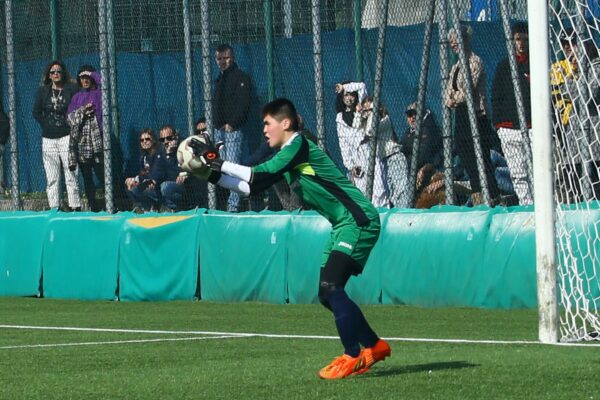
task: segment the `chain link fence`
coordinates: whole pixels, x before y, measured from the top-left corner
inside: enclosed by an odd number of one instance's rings
[[[281,186],[249,199],[241,199],[190,177],[183,182],[165,161],[158,172],[157,154],[170,159],[171,137],[180,140],[195,132],[199,119],[204,118],[212,136],[226,141],[224,157],[250,165],[270,157],[262,136],[261,106],[275,97],[290,97],[301,113],[304,126],[351,180],[379,206],[428,207],[436,204],[519,203],[503,145],[498,137],[493,98],[495,71],[513,45],[512,33],[505,31],[502,16],[509,26],[526,19],[526,0],[437,1],[313,0],[178,0],[166,1],[101,0],[84,2],[72,0],[4,0],[0,9],[0,41],[2,105],[11,122],[11,137],[3,148],[0,209],[94,208],[90,197],[96,197],[96,210],[178,210],[195,207],[207,207],[233,211],[292,208],[300,204]],[[99,103],[78,125],[68,104],[53,110],[53,98],[66,102],[66,86],[56,87],[50,78],[51,60],[61,60],[82,99],[95,89],[83,88],[79,73],[86,64],[101,74],[100,82],[95,82]],[[103,141],[96,157],[82,158],[83,144],[58,146],[59,135],[76,136],[93,125],[94,119]],[[479,57],[484,73],[474,77],[481,80],[470,86],[461,71],[474,72],[470,50]],[[229,54],[239,71],[233,74],[230,67],[222,74],[216,57]],[[64,130],[50,130],[44,119],[62,113]],[[448,41],[448,31],[460,25],[472,31]],[[155,142],[149,150],[141,140],[147,127]],[[41,95],[42,120],[35,120],[32,109]],[[512,87],[513,77],[509,74],[499,87]],[[449,105],[448,92],[461,99]],[[69,197],[69,190],[79,193],[79,200]],[[526,150],[520,150],[516,156],[526,159]],[[511,129],[522,130],[517,119]],[[80,157],[74,164],[68,154]]]

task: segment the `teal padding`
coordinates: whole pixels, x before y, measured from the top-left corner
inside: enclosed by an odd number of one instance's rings
[[[287,286],[290,303],[299,304],[318,303],[319,278],[323,252],[331,234],[331,224],[319,214],[313,211],[308,211],[291,217],[290,234],[291,239],[288,243]]]
[[[218,301],[261,301],[280,304],[287,302],[286,283],[286,271],[287,245],[290,217],[289,213],[271,213],[267,212],[255,213],[250,212],[238,214],[214,213],[202,215],[199,240],[200,252],[201,296],[203,300]]]
[[[0,217],[0,296],[30,296],[39,295],[39,289],[42,270],[42,245],[48,222],[50,212],[1,212]]]
[[[123,233],[120,244],[120,258],[119,269],[120,285],[119,296],[121,300],[128,301],[142,300],[146,301],[167,300],[190,300],[195,298],[197,286],[198,268],[198,228],[201,219],[200,214],[193,211],[183,213],[171,214],[153,214],[128,218],[123,227]]]
[[[558,239],[560,243],[559,248],[567,248],[571,251],[569,255],[560,250],[557,255],[563,266],[562,273],[557,274],[560,284],[567,293],[579,293],[569,297],[569,304],[562,304],[563,307],[567,307],[573,310],[579,310],[588,309],[592,310],[600,308],[600,269],[597,256],[600,252],[600,245],[596,239],[600,234],[600,211],[595,207],[585,210],[563,210],[559,216],[564,224],[564,232],[561,232]],[[596,249],[590,249],[590,241],[594,243]]]
[[[116,296],[119,252],[119,239],[124,217],[85,213],[67,214],[59,213],[50,219],[44,241],[43,262],[43,283],[44,297],[51,298],[63,298],[93,300],[114,300]]]
[[[384,231],[379,244],[386,250],[379,259],[381,264],[382,300],[383,304],[408,304],[424,306],[466,306],[474,295],[478,283],[473,281],[482,266],[487,232],[494,211],[477,209],[477,210],[459,212],[439,210],[435,212],[406,212],[393,210],[388,214]]]
[[[472,282],[475,287],[475,296],[469,302],[470,306],[493,308],[537,308],[537,293],[535,259],[535,232],[534,215],[529,212],[513,212],[509,213],[497,212],[493,216],[487,235],[482,268],[477,271],[477,275],[473,277]]]

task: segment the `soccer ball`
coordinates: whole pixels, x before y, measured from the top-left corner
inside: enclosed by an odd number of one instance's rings
[[[200,135],[193,135],[182,141],[179,146],[177,152],[177,158],[179,166],[182,170],[197,176],[206,180],[210,172],[210,168],[203,163],[200,158],[195,156],[192,148],[188,144],[192,138],[202,141],[203,143],[207,143],[206,138]]]

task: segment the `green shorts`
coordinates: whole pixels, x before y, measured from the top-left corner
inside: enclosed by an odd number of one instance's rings
[[[360,269],[352,272],[355,275],[361,273],[367,261],[371,251],[378,239],[380,231],[380,221],[376,220],[365,226],[360,227],[355,224],[346,224],[337,226],[333,228],[331,235],[324,252],[321,265],[324,266],[329,258],[331,251],[339,251],[351,257],[358,265]]]

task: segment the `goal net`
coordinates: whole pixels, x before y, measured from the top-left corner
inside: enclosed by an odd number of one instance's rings
[[[550,55],[552,64],[550,75],[554,135],[554,195],[556,214],[557,251],[560,316],[560,341],[599,340],[600,324],[600,209],[599,204],[600,190],[600,60],[598,49],[600,42],[600,8],[597,1],[581,0],[549,0]]]

